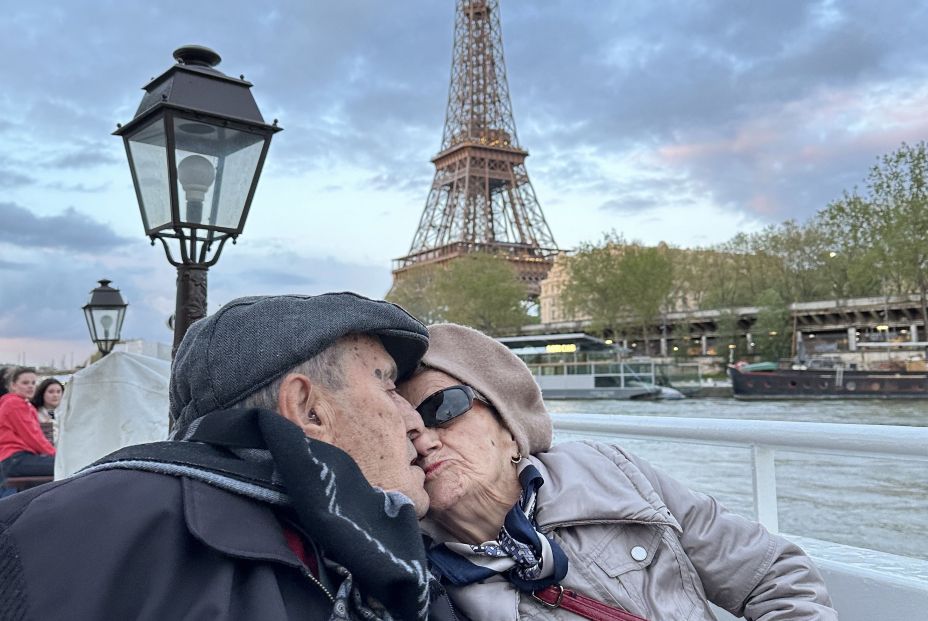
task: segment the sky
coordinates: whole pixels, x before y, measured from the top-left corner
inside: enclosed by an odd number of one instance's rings
[[[242,295],[350,290],[381,298],[390,287],[390,262],[408,251],[435,170],[430,161],[440,147],[450,73],[454,10],[452,0],[223,2],[47,1],[27,3],[4,0],[0,33],[0,363],[58,364],[94,351],[81,310],[98,279],[109,278],[129,303],[122,337],[171,342],[166,320],[174,310],[175,270],[145,236],[121,139],[110,132],[132,118],[146,82],[172,65],[172,50],[186,44],[207,45],[223,56],[218,70],[250,80],[261,112],[285,129],[274,137],[244,232],[209,272],[209,310]],[[784,0],[773,2],[578,0],[501,0],[502,27],[510,91],[520,144],[530,152],[527,169],[558,246],[568,250],[613,230],[632,240],[689,247],[709,245],[792,218],[801,222],[863,181],[877,157],[928,135],[928,5],[901,0]]]

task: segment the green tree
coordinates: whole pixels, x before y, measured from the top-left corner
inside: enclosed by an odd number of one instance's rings
[[[668,254],[668,247],[664,245],[657,247],[647,247],[634,244],[626,247],[620,258],[619,268],[620,284],[624,298],[624,305],[633,321],[640,327],[643,340],[647,351],[649,326],[657,321],[673,290],[673,263]]]
[[[766,359],[775,361],[789,356],[791,347],[791,327],[789,307],[775,289],[767,289],[759,298],[757,302],[758,310],[757,318],[751,329],[756,353]]]
[[[851,193],[845,192],[841,199],[834,201],[816,215],[814,222],[826,241],[823,251],[823,274],[830,286],[830,295],[839,298],[875,296],[883,293],[885,280],[881,275],[881,264],[886,260],[879,249],[882,245],[879,241],[879,226],[874,217],[874,210],[867,200],[858,195],[856,189]]]
[[[793,220],[788,220],[777,226],[771,226],[754,236],[755,254],[768,258],[767,278],[763,280],[755,280],[756,286],[752,292],[751,304],[756,304],[758,299],[765,294],[768,289],[775,289],[781,299],[789,303],[821,299],[829,295],[831,287],[823,276],[824,261],[828,241],[822,231],[813,224],[801,225]]]
[[[871,222],[879,237],[876,250],[882,257],[881,265],[883,274],[894,283],[898,293],[913,291],[920,296],[923,320],[928,325],[928,230],[928,149],[923,141],[913,146],[904,143],[895,152],[883,156],[871,170],[867,182],[872,207]]]
[[[636,243],[628,243],[619,235],[612,233],[605,235],[600,244],[584,243],[568,262],[569,280],[562,294],[563,304],[570,314],[588,316],[594,330],[605,333],[619,334],[626,325],[635,325],[646,344],[649,334],[648,327],[657,321],[668,303],[674,290],[673,267],[670,248],[665,245],[657,247],[646,247]]]
[[[625,295],[622,289],[621,274],[621,250],[626,245],[624,239],[613,232],[605,235],[600,243],[583,242],[567,263],[568,279],[567,284],[561,293],[562,303],[568,314],[589,317],[592,329],[597,332],[618,334],[621,326],[627,322],[628,313],[624,305]]]
[[[520,279],[516,268],[507,260],[490,254],[474,253],[453,260],[446,268],[436,271],[434,280],[430,288],[434,303],[439,309],[435,312],[442,320],[469,326],[491,335],[498,335],[516,330],[531,321],[524,302],[527,297],[526,286]]]
[[[425,324],[437,323],[444,320],[445,310],[442,302],[435,292],[434,287],[437,272],[441,269],[433,266],[421,266],[410,269],[406,272],[396,281],[386,297],[387,300],[401,306]]]

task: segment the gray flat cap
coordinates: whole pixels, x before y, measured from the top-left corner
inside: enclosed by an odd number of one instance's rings
[[[424,325],[400,307],[384,301],[375,301],[353,293],[344,292],[311,296],[289,295],[244,297],[231,301],[214,314],[196,322],[189,328],[177,350],[171,369],[170,392],[170,413],[176,429],[185,427],[195,419],[238,402],[269,384],[295,366],[315,356],[343,336],[354,333],[378,336],[397,365],[399,377],[404,378],[415,369],[428,345],[428,334]]]

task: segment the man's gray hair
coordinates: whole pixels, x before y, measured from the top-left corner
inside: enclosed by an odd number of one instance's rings
[[[235,408],[262,408],[278,412],[278,402],[281,385],[286,376],[295,373],[307,376],[314,384],[318,384],[330,391],[335,392],[340,391],[345,385],[341,363],[343,355],[351,341],[358,336],[352,334],[340,338],[331,345],[315,356],[293,367],[269,384],[263,388],[230,407]]]

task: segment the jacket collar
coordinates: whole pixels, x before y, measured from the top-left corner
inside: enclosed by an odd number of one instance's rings
[[[536,519],[540,530],[547,531],[559,526],[584,523],[632,522],[646,524],[667,525],[682,533],[682,529],[646,476],[631,462],[621,450],[609,445],[591,442],[567,442],[555,446],[547,452],[533,455],[528,459],[539,469],[545,481],[538,493],[538,509]]]
[[[192,535],[206,545],[226,555],[238,558],[275,561],[298,568],[302,566],[295,554],[288,546],[278,517],[269,506],[196,480],[182,477],[184,510],[187,526]]]

